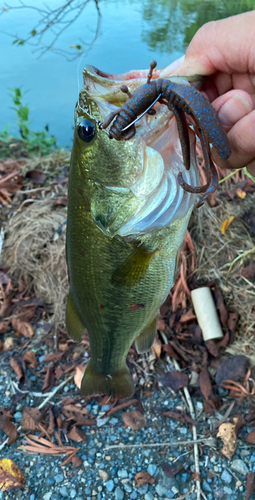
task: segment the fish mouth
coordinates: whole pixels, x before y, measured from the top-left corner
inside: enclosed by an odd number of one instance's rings
[[[139,201],[138,207],[129,219],[124,221],[117,234],[124,236],[135,235],[161,229],[184,217],[197,201],[197,195],[183,190],[177,181],[178,172],[182,172],[184,180],[190,185],[198,186],[199,182],[199,174],[196,162],[196,139],[193,130],[189,129],[191,158],[189,172],[184,168],[181,146],[176,121],[172,113],[166,105],[157,102],[154,106],[156,115],[145,114],[136,124],[136,131],[135,142],[137,150],[137,156],[142,165],[139,176],[132,185],[127,186]],[[100,114],[99,118],[102,122],[110,113],[115,111],[124,104],[127,99],[127,95],[121,91],[121,86],[126,85],[131,93],[146,82],[148,70],[136,70],[118,75],[113,75],[103,72],[92,66],[85,66],[83,73],[84,83],[84,89],[80,94],[84,93],[96,102]],[[164,78],[169,77],[166,70],[157,69],[153,74],[153,80],[164,75]],[[189,84],[176,76],[170,79],[184,83]],[[129,139],[130,145],[135,139]],[[113,190],[119,187],[108,187]]]

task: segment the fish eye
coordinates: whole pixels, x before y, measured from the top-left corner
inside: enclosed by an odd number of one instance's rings
[[[88,119],[84,119],[79,123],[78,128],[78,133],[80,138],[85,142],[91,142],[93,139],[95,135],[96,129],[95,123],[92,121]]]

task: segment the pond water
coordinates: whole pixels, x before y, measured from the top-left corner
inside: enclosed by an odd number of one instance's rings
[[[203,24],[208,21],[226,17],[255,8],[255,0],[227,0],[223,2],[219,0],[89,0],[50,0],[48,8],[43,0],[38,0],[25,4],[31,7],[22,7],[18,0],[11,0],[1,12],[0,19],[1,70],[0,77],[0,131],[9,122],[10,132],[18,134],[18,130],[15,126],[15,112],[11,109],[12,103],[8,88],[21,87],[23,92],[27,91],[23,102],[29,106],[31,127],[34,130],[42,130],[48,124],[50,134],[56,135],[58,145],[69,148],[72,144],[73,126],[73,112],[79,89],[82,85],[82,69],[85,64],[91,64],[108,73],[119,73],[134,69],[148,68],[150,61],[156,59],[159,67],[164,67],[182,55],[195,32]],[[67,3],[66,9],[60,9]]]

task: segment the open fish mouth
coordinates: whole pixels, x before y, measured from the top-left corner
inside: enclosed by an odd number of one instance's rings
[[[124,237],[132,235],[145,234],[151,231],[161,229],[184,217],[193,207],[197,200],[197,195],[186,191],[180,186],[177,179],[178,173],[182,171],[183,177],[187,184],[194,186],[199,185],[199,174],[196,162],[196,138],[193,131],[189,129],[191,157],[190,167],[188,171],[184,168],[181,146],[176,121],[171,111],[163,104],[157,102],[155,106],[156,115],[145,114],[136,125],[136,137],[128,141],[137,148],[137,160],[140,164],[138,177],[125,187],[121,186],[107,186],[107,189],[122,192],[126,190],[131,191],[138,202],[133,213],[118,229],[117,234]],[[148,70],[132,71],[119,75],[112,75],[102,72],[92,66],[85,66],[83,74],[84,80],[84,88],[80,93],[78,107],[91,116],[93,115],[91,103],[96,102],[100,114],[95,118],[102,122],[107,116],[125,103],[127,95],[121,91],[121,86],[126,85],[131,93],[146,82]],[[153,79],[159,78],[163,72],[166,79],[166,70],[156,69],[153,75]],[[189,85],[187,81],[179,77],[171,77],[171,79]]]

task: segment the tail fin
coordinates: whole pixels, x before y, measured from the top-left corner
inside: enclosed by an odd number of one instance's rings
[[[134,386],[132,378],[130,373],[127,367],[113,375],[105,375],[98,372],[92,368],[90,362],[87,367],[84,375],[82,381],[81,387],[81,391],[84,396],[88,396],[106,394],[114,398],[126,398],[131,396],[134,392]]]

